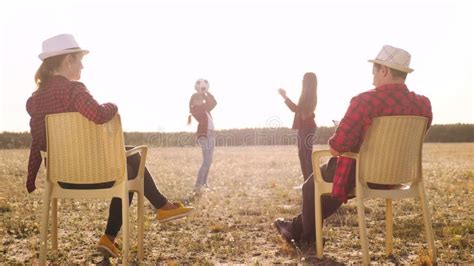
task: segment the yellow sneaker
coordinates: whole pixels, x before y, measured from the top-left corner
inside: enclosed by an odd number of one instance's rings
[[[174,203],[178,208],[170,210],[157,210],[157,220],[162,223],[165,222],[185,217],[190,214],[194,212],[194,207],[186,206],[185,206],[181,203]]]
[[[110,257],[116,257],[120,256],[120,251],[117,244],[112,242],[109,239],[106,235],[102,235],[97,245],[97,249],[103,256],[107,258]]]

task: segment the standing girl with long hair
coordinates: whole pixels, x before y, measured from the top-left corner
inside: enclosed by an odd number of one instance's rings
[[[304,73],[302,91],[299,99],[298,104],[293,103],[287,96],[285,90],[280,88],[279,93],[284,99],[286,104],[295,114],[292,128],[298,130],[298,152],[299,158],[304,180],[308,179],[313,172],[312,163],[312,150],[316,128],[315,117],[315,110],[317,102],[317,79],[315,74],[311,72]]]

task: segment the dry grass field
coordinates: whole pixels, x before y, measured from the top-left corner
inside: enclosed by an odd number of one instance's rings
[[[198,211],[184,220],[163,224],[158,223],[151,205],[145,200],[145,255],[147,264],[257,264],[302,263],[346,264],[362,262],[358,235],[355,202],[351,201],[325,222],[325,256],[323,261],[316,260],[313,248],[298,250],[284,242],[277,234],[272,222],[277,217],[291,218],[299,212],[301,205],[301,193],[291,188],[302,182],[296,147],[292,146],[276,146],[272,147],[217,147],[214,161],[210,174],[210,183],[216,190],[204,192],[199,198],[191,194],[201,157],[198,147],[178,148],[151,148],[147,163],[160,190],[172,200],[188,200]],[[474,264],[474,143],[460,144],[425,144],[423,163],[426,187],[435,235],[439,263]],[[44,183],[44,171],[38,178],[36,191],[29,195],[24,187],[27,167],[28,150],[0,150],[0,197],[4,198],[0,204],[0,264],[34,264],[38,262],[40,216]],[[387,257],[384,252],[384,200],[369,200],[366,205],[368,234],[372,262],[382,264],[418,264],[429,263],[421,214],[418,200],[394,201],[394,255]],[[62,200],[59,206],[59,251],[48,253],[48,260],[63,264],[106,263],[95,250],[95,245],[105,228],[109,201],[78,201]],[[132,246],[136,243],[136,220],[131,220]],[[136,246],[132,251],[132,260],[136,262]],[[110,263],[121,263],[120,259],[112,259]]]

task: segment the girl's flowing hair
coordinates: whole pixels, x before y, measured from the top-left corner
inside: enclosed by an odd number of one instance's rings
[[[309,72],[304,74],[302,91],[299,100],[298,105],[302,118],[305,119],[310,116],[315,110],[317,102],[317,79],[315,73]]]
[[[192,115],[193,114],[189,113],[187,123],[187,125],[191,125],[192,119]]]

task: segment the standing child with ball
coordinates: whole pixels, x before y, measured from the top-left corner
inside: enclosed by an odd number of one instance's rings
[[[215,144],[215,138],[213,118],[212,119],[211,111],[217,104],[217,103],[214,97],[209,91],[209,82],[204,79],[198,79],[195,84],[195,89],[197,92],[193,94],[190,100],[189,105],[190,114],[188,118],[188,124],[191,124],[191,116],[195,118],[198,122],[197,133],[197,141],[200,147],[201,147],[203,159],[202,164],[198,172],[195,187],[195,192],[203,188],[209,188],[208,181],[208,175],[210,168],[212,162]]]

